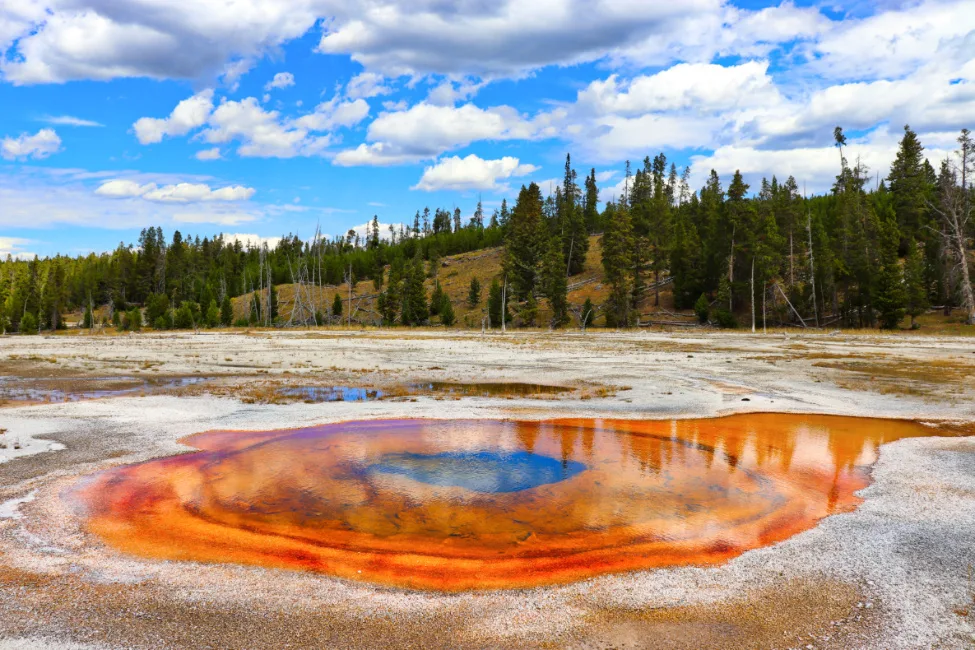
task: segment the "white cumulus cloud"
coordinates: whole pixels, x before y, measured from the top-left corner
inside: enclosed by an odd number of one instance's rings
[[[24,133],[17,137],[6,137],[0,140],[0,156],[7,160],[22,159],[44,159],[60,150],[61,140],[54,130],[45,128],[40,130],[35,134]]]
[[[141,118],[133,125],[137,138],[141,144],[151,144],[161,142],[165,136],[182,136],[204,125],[209,117],[213,108],[213,89],[208,89],[178,103],[170,115],[165,119],[145,117]]]
[[[219,147],[215,147],[199,151],[194,155],[198,160],[207,161],[217,160],[221,159],[221,152]]]
[[[463,159],[456,156],[444,158],[432,166],[426,167],[420,180],[412,189],[428,191],[449,190],[497,190],[503,187],[502,181],[514,177],[524,176],[537,171],[539,167],[529,164],[521,164],[518,158],[506,157],[495,160],[485,160],[472,153]]]
[[[256,234],[244,233],[222,233],[221,236],[225,242],[229,243],[235,241],[240,242],[244,248],[256,248],[266,244],[271,249],[275,248],[281,240],[281,237],[264,237]]]
[[[214,190],[209,185],[201,183],[181,183],[159,186],[154,183],[140,184],[136,181],[125,179],[115,179],[102,183],[95,191],[96,195],[112,198],[141,198],[149,201],[167,203],[189,203],[215,201],[229,202],[249,200],[255,193],[255,189],[241,186],[228,186]]]
[[[351,79],[348,83],[345,91],[347,96],[352,99],[357,99],[361,98],[365,99],[388,94],[393,91],[385,84],[385,79],[383,75],[372,72],[362,72]]]
[[[23,12],[15,9],[9,23],[3,20],[10,4],[9,0],[0,4],[0,51],[5,51],[13,44],[12,53],[0,59],[0,68],[5,78],[17,84],[56,83],[82,79],[106,80],[125,77],[146,77],[158,79],[213,79],[226,72],[225,81],[233,84],[259,58],[307,32],[319,19],[329,15],[328,7],[318,0],[230,0],[202,4],[197,0],[135,0],[124,2],[104,0],[32,0]],[[24,0],[15,0],[12,5],[22,5]]]
[[[264,91],[269,91],[273,89],[282,89],[295,85],[294,75],[289,72],[281,72],[276,74],[275,74],[271,81],[264,85]]]
[[[251,97],[238,101],[226,101],[214,110],[209,120],[209,128],[203,132],[203,139],[212,144],[224,144],[236,140],[241,142],[236,152],[243,157],[267,157],[288,158],[321,154],[331,141],[329,136],[311,136],[308,129],[282,117],[278,111],[264,111],[255,98]]]

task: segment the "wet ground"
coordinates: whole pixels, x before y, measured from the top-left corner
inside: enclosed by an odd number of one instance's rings
[[[43,648],[201,648],[325,647],[510,648],[971,648],[975,642],[975,586],[971,576],[975,523],[975,340],[944,337],[826,336],[633,333],[471,335],[415,332],[255,332],[249,335],[148,333],[126,337],[0,337],[0,375],[32,379],[95,377],[214,377],[212,381],[155,393],[7,407],[0,414],[0,425],[23,449],[4,450],[0,470],[0,649]],[[549,585],[520,589],[405,588],[397,572],[341,577],[327,567],[286,565],[266,545],[268,538],[320,552],[332,543],[323,517],[329,507],[372,554],[379,542],[426,551],[416,561],[458,566],[486,548],[501,550],[491,579]],[[559,526],[585,545],[610,533],[623,549],[654,540],[623,534],[648,523],[632,501],[651,491],[661,543],[673,544],[674,528],[706,540],[708,515],[722,544],[701,545],[706,553],[729,551],[731,559],[603,573],[584,579],[504,573],[504,562],[531,546],[556,564],[565,558],[545,534]],[[170,503],[169,516],[213,524],[233,550],[257,548],[261,558],[158,560],[154,548],[121,549],[126,530],[95,530],[99,514],[72,495],[89,481],[110,475],[120,482],[106,487],[104,503],[126,515],[107,519],[157,532],[154,507]],[[349,472],[340,480],[312,449],[297,463],[277,434],[350,422],[418,420],[483,421],[485,428],[419,436],[416,448],[385,449],[342,444]],[[919,421],[928,435],[842,436],[837,425],[796,427],[794,437],[756,425],[708,430],[715,417],[768,411],[895,419],[908,431]],[[523,396],[395,395],[403,386],[436,382],[524,384],[571,387],[571,393]],[[385,399],[312,402],[268,399],[279,389],[300,386],[361,388],[383,391]],[[780,541],[764,537],[734,496],[750,490]],[[448,493],[478,503],[480,518],[458,519],[456,499],[418,499],[418,495]],[[116,499],[140,484],[134,498],[163,492],[141,515]],[[516,535],[488,538],[477,531],[482,519],[496,528],[534,532],[519,543]],[[505,518],[506,510],[532,494],[546,494],[528,514]],[[388,499],[409,500],[398,519],[374,516]],[[219,537],[187,540],[186,555],[212,551]],[[596,509],[615,489],[625,507]],[[187,473],[157,472],[155,462],[182,464]],[[194,499],[192,487],[211,475],[221,477]],[[317,476],[346,491],[322,491],[307,477]],[[572,493],[602,471],[601,485]],[[194,467],[195,459],[209,454],[212,467]],[[268,434],[266,458],[254,437]],[[799,532],[785,533],[788,521],[804,522]],[[248,526],[254,547],[240,546]],[[704,418],[698,432],[685,422]],[[159,547],[172,542],[161,530]]]
[[[143,378],[129,376],[107,377],[54,377],[42,378],[34,377],[0,376],[0,406],[13,406],[40,403],[60,403],[76,401],[138,395],[157,394],[201,384],[210,379],[205,377]]]

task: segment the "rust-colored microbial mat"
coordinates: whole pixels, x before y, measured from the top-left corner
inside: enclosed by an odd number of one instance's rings
[[[659,421],[567,420],[536,422],[401,420],[342,423],[307,429],[259,433],[213,432],[188,439],[200,452],[113,469],[90,478],[78,492],[89,513],[89,530],[123,552],[150,558],[235,563],[308,570],[400,587],[451,591],[524,587],[573,581],[604,573],[678,565],[718,563],[808,529],[824,516],[853,509],[859,503],[853,492],[865,487],[881,444],[907,437],[935,435],[941,432],[914,422],[820,416],[760,414],[701,420]]]

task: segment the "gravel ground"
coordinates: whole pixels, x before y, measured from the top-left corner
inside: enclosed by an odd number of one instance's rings
[[[906,418],[965,426],[975,420],[975,339],[920,337],[631,333],[491,336],[425,333],[263,333],[0,338],[0,374],[11,376],[207,376],[213,382],[168,394],[0,409],[0,425],[22,448],[1,450],[7,461],[0,465],[0,648],[172,648],[345,647],[680,648],[972,648],[975,642],[975,437],[911,439],[884,446],[859,510],[828,518],[815,528],[771,547],[749,552],[720,567],[672,569],[606,576],[576,584],[522,591],[450,595],[408,592],[349,583],[322,576],[245,567],[145,561],[121,556],[84,533],[79,507],[65,496],[82,476],[109,466],[188,451],[179,438],[211,429],[291,428],[332,421],[389,417],[486,418],[607,417],[656,418],[712,416],[743,411],[775,411]],[[427,396],[365,403],[291,404],[248,403],[229,397],[265,383],[394,386],[402,383],[433,380],[555,383],[580,387],[580,393],[557,399],[466,398],[441,400]],[[579,398],[600,385],[613,387],[606,397]],[[860,370],[836,366],[871,363]]]

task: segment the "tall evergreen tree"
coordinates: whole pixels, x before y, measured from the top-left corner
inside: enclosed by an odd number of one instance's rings
[[[669,269],[673,282],[673,295],[676,308],[688,308],[705,289],[704,270],[702,260],[703,255],[702,244],[696,227],[691,217],[693,207],[690,203],[677,208],[674,220],[669,259]]]
[[[405,266],[404,273],[401,320],[404,325],[412,326],[425,324],[429,318],[429,309],[424,282],[425,274],[422,261],[419,257],[416,257]]]
[[[930,305],[928,296],[929,292],[925,280],[925,263],[924,256],[916,242],[912,238],[908,245],[908,254],[904,269],[905,300],[906,312],[911,318],[911,326],[913,330],[917,327],[916,318],[927,312]]]
[[[926,161],[923,156],[923,148],[916,134],[909,126],[905,126],[896,157],[891,167],[888,177],[888,187],[892,195],[898,223],[905,245],[907,238],[914,238],[924,235],[922,231],[928,221],[927,205],[931,197],[932,187],[929,183],[929,177],[925,165]]]
[[[627,326],[631,325],[633,314],[632,306],[633,286],[633,263],[632,259],[633,245],[632,226],[628,206],[624,199],[617,204],[608,205],[605,216],[605,228],[602,238],[602,259],[605,277],[605,282],[610,286],[610,293],[606,309],[607,326]]]
[[[469,307],[473,308],[477,307],[481,299],[481,285],[479,281],[476,277],[472,277],[470,282],[467,301]]]
[[[441,307],[446,299],[446,295],[442,288],[441,284],[437,281],[434,289],[430,296],[429,311],[430,316],[435,316],[440,314]]]
[[[568,314],[567,283],[565,271],[565,261],[561,249],[561,243],[558,238],[552,238],[545,255],[542,272],[542,292],[547,300],[552,315],[550,324],[554,328],[563,327],[569,320]]]
[[[566,271],[568,275],[575,275],[582,272],[584,266],[589,244],[585,212],[582,202],[582,195],[576,181],[577,176],[571,165],[571,157],[567,153],[562,187],[560,193],[561,199],[557,206],[557,216],[563,256],[566,261]]]
[[[585,182],[584,213],[584,219],[588,233],[593,233],[600,232],[600,217],[598,209],[599,195],[595,169],[593,168],[590,173]]]
[[[542,201],[538,184],[532,183],[527,187],[522,186],[515,208],[512,210],[505,240],[505,247],[503,261],[503,270],[509,280],[512,292],[517,299],[525,300],[534,295],[538,287],[542,259],[548,239],[547,230],[542,215]]]
[[[897,255],[899,245],[897,228],[893,217],[889,221],[883,220],[879,223],[881,241],[880,245],[879,266],[876,270],[875,276],[876,288],[874,292],[874,304],[878,312],[880,326],[884,329],[896,329],[906,310],[907,296],[905,290],[903,273]]]
[[[231,299],[229,294],[225,294],[220,310],[220,323],[227,328],[233,324],[233,308]]]

